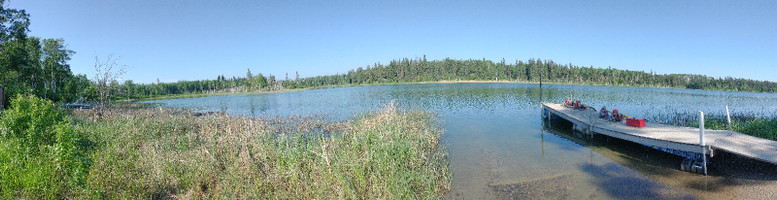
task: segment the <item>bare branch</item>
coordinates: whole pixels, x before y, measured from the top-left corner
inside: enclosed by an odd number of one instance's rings
[[[119,65],[118,58],[114,58],[110,54],[104,62],[100,62],[100,59],[95,55],[95,76],[94,80],[97,87],[97,91],[99,95],[99,102],[102,108],[106,108],[110,102],[110,96],[112,91],[117,88],[112,87],[110,83],[114,82],[127,72],[127,65]],[[114,70],[117,66],[118,70]]]

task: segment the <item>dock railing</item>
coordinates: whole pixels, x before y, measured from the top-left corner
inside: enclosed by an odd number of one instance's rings
[[[728,123],[729,135],[733,134],[732,133],[732,128],[730,114],[728,105],[725,106],[726,110],[727,120]]]
[[[706,154],[707,154],[705,146],[706,146],[704,134],[705,127],[704,122],[704,113],[703,111],[699,111],[700,116],[699,119],[700,139],[700,143],[699,143],[702,150],[702,154],[703,164],[704,175],[707,175],[707,163]]]

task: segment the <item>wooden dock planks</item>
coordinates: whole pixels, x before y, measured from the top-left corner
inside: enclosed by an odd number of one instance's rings
[[[646,123],[646,126],[642,128],[627,126],[625,122],[611,122],[599,118],[597,111],[587,110],[578,110],[558,104],[546,103],[542,103],[544,109],[548,109],[554,114],[575,124],[579,127],[585,127],[592,132],[647,145],[698,153],[702,153],[704,148],[711,157],[714,150],[720,150],[758,160],[770,163],[777,164],[777,141],[768,140],[726,130],[705,130],[705,148],[699,145],[700,139],[699,135],[700,131],[698,128],[681,127],[650,123]]]

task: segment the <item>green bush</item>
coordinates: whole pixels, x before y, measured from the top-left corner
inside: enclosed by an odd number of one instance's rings
[[[15,138],[19,140],[34,153],[39,145],[51,145],[55,143],[54,128],[59,122],[66,121],[61,113],[50,101],[41,99],[31,95],[18,95],[11,102],[11,108],[3,113],[3,117],[0,121],[0,126],[4,127],[2,134],[2,138],[6,139],[11,138]]]
[[[0,195],[6,198],[31,198],[35,199],[44,198],[49,199],[71,197],[83,192],[83,181],[90,162],[85,154],[87,143],[66,119],[60,110],[53,106],[52,102],[30,95],[18,95],[11,102],[11,109],[5,111],[0,119]]]

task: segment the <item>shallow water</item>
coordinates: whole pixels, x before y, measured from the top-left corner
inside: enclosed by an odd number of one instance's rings
[[[743,161],[733,158],[720,160],[719,164],[733,162],[709,177],[677,171],[682,159],[633,144],[622,146],[625,142],[607,138],[584,138],[564,127],[545,127],[541,118],[540,101],[561,103],[568,96],[598,108],[606,106],[636,117],[644,117],[651,121],[666,120],[667,116],[686,115],[693,117],[701,110],[709,114],[725,114],[725,105],[729,105],[732,113],[768,117],[777,116],[777,103],[777,94],[621,87],[549,85],[543,85],[541,98],[538,85],[497,83],[469,84],[423,84],[350,87],[255,95],[240,95],[151,101],[168,107],[195,108],[204,111],[221,111],[249,116],[308,114],[324,115],[331,120],[346,120],[364,111],[375,110],[393,101],[406,110],[421,109],[438,114],[445,129],[444,139],[448,148],[454,175],[453,198],[480,199],[530,198],[567,199],[615,199],[629,197],[654,198],[721,198],[726,199],[740,197],[762,198],[777,194],[777,175],[767,171],[776,171],[773,165],[740,165]],[[747,168],[748,173],[741,173],[736,168]]]

